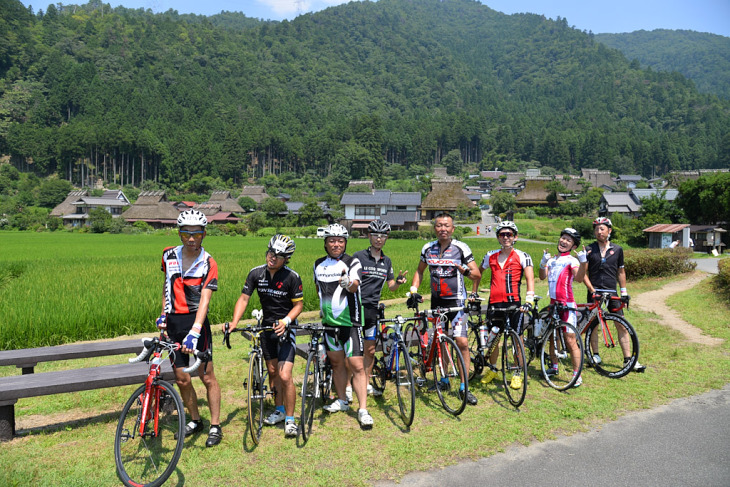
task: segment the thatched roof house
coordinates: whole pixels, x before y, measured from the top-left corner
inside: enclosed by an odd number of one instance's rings
[[[429,220],[435,217],[439,213],[445,211],[454,212],[460,204],[470,207],[474,205],[469,197],[465,194],[462,188],[462,179],[455,177],[443,177],[432,180],[432,190],[425,198],[421,204],[421,212],[422,220]]]
[[[228,212],[233,213],[246,213],[243,209],[234,198],[232,198],[229,191],[216,191],[212,193],[212,194],[208,202],[210,204],[215,204],[220,206],[220,211]]]
[[[262,201],[270,196],[265,192],[265,187],[262,185],[257,185],[253,186],[243,186],[242,191],[239,197],[244,197],[244,196],[252,198],[257,204],[262,202]]]
[[[137,201],[127,210],[122,215],[125,220],[131,223],[139,221],[143,221],[157,228],[175,226],[180,212],[172,203],[168,201],[164,191],[144,191],[139,194]]]
[[[50,212],[50,216],[57,217],[63,217],[63,215],[75,213],[77,207],[73,204],[83,197],[89,196],[89,190],[76,190],[68,193],[68,194],[64,201],[58,205]]]

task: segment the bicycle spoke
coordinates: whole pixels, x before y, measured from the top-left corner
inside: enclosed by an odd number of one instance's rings
[[[586,334],[585,343],[589,358],[596,371],[600,374],[610,378],[621,378],[630,372],[638,360],[639,348],[639,342],[636,332],[627,320],[619,315],[605,314],[603,322],[597,320],[590,325]]]
[[[394,374],[399,405],[401,416],[406,426],[410,426],[413,422],[415,407],[415,382],[410,358],[406,347],[402,340],[395,343],[396,351],[395,349],[396,356],[394,360]]]
[[[467,373],[462,355],[455,343],[450,337],[442,335],[433,346],[438,347],[434,358],[433,371],[435,388],[444,408],[449,412],[455,415],[461,414],[466,406],[466,392],[468,388],[466,381]]]

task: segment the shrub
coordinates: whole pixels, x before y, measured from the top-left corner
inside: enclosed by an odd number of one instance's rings
[[[726,301],[730,302],[730,259],[726,259],[718,260],[718,275],[714,279],[716,286],[718,292],[723,296]]]
[[[389,238],[394,239],[417,239],[421,236],[418,231],[406,231],[401,230],[397,231],[391,231]]]
[[[152,226],[147,223],[148,222],[140,221],[136,221],[131,225],[135,228],[141,233],[149,233],[153,230]]]
[[[697,265],[689,260],[693,253],[690,249],[684,248],[676,248],[674,249],[631,249],[625,251],[625,266],[627,278],[632,280],[650,277],[657,277],[670,276],[693,271]]]

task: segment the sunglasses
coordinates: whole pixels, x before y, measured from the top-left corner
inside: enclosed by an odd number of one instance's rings
[[[386,234],[380,234],[372,233],[374,234],[370,234],[370,236],[376,239],[383,240],[388,238],[388,235]]]
[[[186,238],[193,237],[195,238],[202,237],[205,232],[203,231],[179,231],[179,235]]]
[[[505,238],[510,237],[514,238],[515,235],[511,232],[502,232],[497,235],[499,237]]]

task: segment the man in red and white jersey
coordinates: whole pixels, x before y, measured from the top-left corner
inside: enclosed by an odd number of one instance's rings
[[[218,445],[223,437],[220,425],[220,409],[221,391],[213,369],[212,356],[212,334],[207,315],[209,303],[213,293],[218,288],[218,267],[216,262],[202,247],[207,219],[200,211],[190,209],[181,213],[178,218],[179,236],[183,245],[164,249],[161,268],[165,275],[161,317],[157,320],[158,328],[166,329],[171,340],[182,344],[181,352],[175,355],[174,368],[176,380],[184,403],[188,410],[191,420],[186,426],[185,437],[204,430],[197,403],[197,396],[189,375],[182,370],[189,365],[189,355],[193,350],[210,351],[211,357],[205,367],[199,367],[199,375],[206,388],[211,422],[206,447]]]

